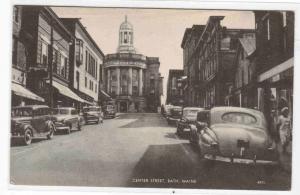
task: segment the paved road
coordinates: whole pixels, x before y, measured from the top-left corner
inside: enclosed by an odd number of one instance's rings
[[[84,126],[82,131],[75,131],[68,135],[57,135],[51,140],[39,140],[28,146],[23,146],[13,143],[11,149],[11,183],[15,184],[81,186],[116,187],[157,187],[223,189],[254,189],[285,190],[290,188],[290,174],[278,168],[270,172],[259,166],[253,167],[241,165],[233,165],[221,163],[207,164],[199,158],[196,150],[191,147],[185,137],[179,138],[175,133],[175,128],[168,126],[164,118],[154,112],[145,114],[124,114],[115,119],[104,120],[104,124]]]

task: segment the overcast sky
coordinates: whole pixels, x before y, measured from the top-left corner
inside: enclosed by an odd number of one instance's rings
[[[109,8],[90,8],[68,7],[52,7],[59,17],[70,17],[81,18],[82,23],[98,45],[104,54],[115,53],[118,45],[118,33],[120,24],[124,21],[126,14],[129,22],[133,25],[134,31],[134,45],[138,53],[148,56],[159,57],[161,65],[159,70],[164,78],[164,95],[166,95],[166,86],[169,69],[183,69],[183,61],[181,43],[185,29],[190,27],[194,24],[206,24],[207,20],[209,16],[225,16],[222,25],[231,28],[254,29],[254,16],[253,12],[247,11],[228,11],[206,10],[187,10],[165,9],[131,9]],[[164,96],[162,103],[166,100]]]

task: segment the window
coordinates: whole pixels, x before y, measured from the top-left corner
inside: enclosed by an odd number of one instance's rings
[[[267,22],[267,40],[270,40],[271,36],[270,38],[270,20],[268,17]]]
[[[12,55],[12,63],[15,65],[17,65],[17,51],[18,43],[17,39],[13,38],[13,46],[12,50],[13,48]]]
[[[71,115],[77,115],[78,114],[76,109],[72,109],[71,111]]]
[[[80,75],[79,71],[76,71],[76,79],[77,85],[77,89],[79,89],[79,87],[80,81],[79,83],[80,79]]]
[[[88,68],[88,52],[86,51],[85,64],[85,69],[87,72]]]
[[[82,64],[83,58],[83,41],[80,39],[76,39],[76,53],[75,51],[76,55],[76,63],[78,66]]]
[[[53,48],[53,72],[57,72],[58,64],[59,59],[58,58],[59,54],[57,50]]]
[[[127,32],[124,32],[124,43],[126,43],[128,42],[127,39],[128,41]]]
[[[14,7],[13,14],[13,18],[14,22],[18,23],[19,21],[19,10],[20,12],[19,7],[15,6]]]
[[[48,63],[48,44],[46,42],[42,41],[41,42],[41,64],[46,66]]]
[[[255,124],[256,122],[256,118],[253,116],[249,114],[245,113],[231,112],[233,113],[227,113],[222,116],[223,121],[233,123],[244,124],[248,125],[251,124]]]
[[[284,28],[287,24],[286,12],[281,13],[283,14],[283,26]]]
[[[97,94],[97,84],[95,84],[95,91]]]
[[[87,77],[85,77],[85,88],[87,88]]]

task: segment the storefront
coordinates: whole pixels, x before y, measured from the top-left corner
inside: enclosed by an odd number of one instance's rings
[[[35,104],[39,103],[41,104],[45,102],[44,98],[41,97],[35,94],[20,84],[13,82],[12,83],[11,87],[12,93],[12,106],[18,106],[28,104]]]

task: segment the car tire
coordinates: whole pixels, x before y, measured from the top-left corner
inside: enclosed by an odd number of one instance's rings
[[[30,145],[32,141],[32,132],[30,128],[26,128],[24,134],[24,136],[23,139],[24,137],[23,141],[24,145]]]
[[[54,132],[55,131],[54,126],[52,123],[49,128],[50,128],[49,133],[47,136],[48,141],[49,140],[53,138]]]

